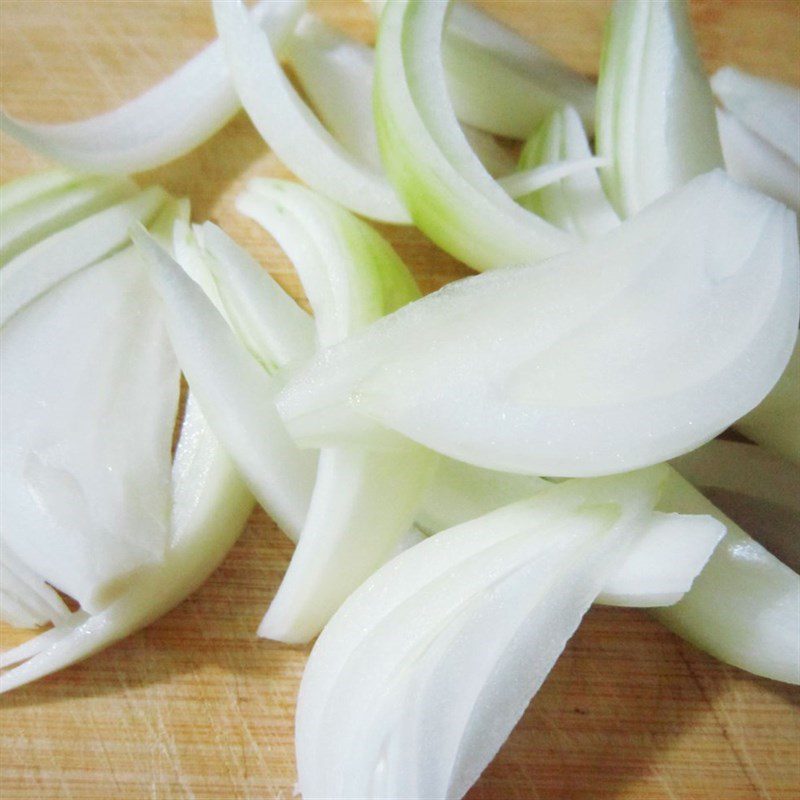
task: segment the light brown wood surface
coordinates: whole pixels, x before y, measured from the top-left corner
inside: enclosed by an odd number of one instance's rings
[[[262,512],[258,512],[220,569],[197,594],[149,628],[84,663],[0,699],[0,798],[95,798],[99,800],[291,798],[295,780],[292,710],[307,651],[255,639],[255,628],[290,558],[291,547]],[[589,615],[509,741],[470,794],[471,800],[624,798],[632,800],[744,800],[800,797],[800,694],[790,687],[752,677],[703,655],[637,610],[595,609]],[[176,67],[214,36],[209,7],[200,0],[0,0],[0,70],[4,109],[43,122],[76,119],[116,106]],[[232,200],[248,178],[257,175],[287,175],[241,113],[227,128],[191,155],[141,178],[192,198],[195,219],[214,219],[262,260],[286,287],[299,294],[287,260],[263,231],[234,212]],[[800,84],[800,4],[787,0],[694,0],[692,8],[702,54],[710,70],[729,62],[766,76]],[[589,0],[490,2],[493,12],[589,75],[595,75],[608,3]],[[412,229],[382,229],[415,271],[425,292],[467,272]],[[370,15],[357,0],[327,1],[314,6],[331,21],[369,42],[375,37]],[[5,136],[0,142],[0,177],[4,181],[49,165]],[[2,628],[3,647],[28,635]]]

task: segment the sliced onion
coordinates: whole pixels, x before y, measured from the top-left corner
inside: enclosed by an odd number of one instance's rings
[[[325,128],[300,97],[284,74],[266,36],[250,18],[241,0],[214,0],[213,7],[218,30],[225,47],[232,76],[242,103],[261,135],[287,167],[307,184],[357,213],[383,221],[403,224],[409,222],[408,213],[382,173],[351,155]]]
[[[258,501],[284,531],[295,537],[302,526],[309,500],[313,481],[315,456],[298,450],[287,434],[272,402],[281,384],[280,376],[270,376],[242,345],[198,285],[182,270],[176,262],[140,228],[133,232],[135,242],[153,268],[156,286],[163,301],[169,336],[183,372],[209,425],[228,452]],[[203,336],[198,338],[197,331],[203,331]]]
[[[715,517],[726,526],[727,532],[691,589],[677,605],[652,612],[665,625],[700,648],[723,661],[761,676],[796,684],[800,683],[800,576],[772,555],[677,474],[673,473],[658,504],[661,509],[686,514],[705,514]]]
[[[448,4],[401,0],[386,7],[381,19],[377,46],[375,108],[379,142],[386,171],[409,209],[415,224],[441,247],[474,268],[481,269],[526,263],[570,249],[575,243],[571,237],[517,205],[486,171],[464,136],[449,100],[441,52],[441,38]]]
[[[304,797],[462,797],[501,746],[557,658],[617,560],[635,538],[635,530],[654,505],[664,470],[660,468],[636,475],[591,482],[569,482],[428,539],[385,565],[350,597],[323,632],[308,661],[298,697],[296,735],[299,788]]]
[[[591,129],[594,122],[595,89],[591,82],[555,59],[544,50],[469,3],[457,2],[449,12],[443,38],[443,56],[449,93],[459,119],[479,129],[504,137],[527,139],[546,116],[561,105],[570,104],[577,107],[586,125]],[[376,15],[380,16],[386,0],[368,0]]]
[[[58,284],[2,327],[2,443],[2,547],[35,574],[77,600],[86,611],[96,611],[119,591],[137,570],[162,559],[168,543],[170,508],[170,466],[172,433],[178,397],[178,369],[168,345],[158,304],[139,256],[129,247],[119,254]]]
[[[401,537],[406,533],[435,463],[435,456],[427,450],[397,435],[390,450],[381,436],[381,447],[335,447],[322,450],[308,514],[288,571],[259,629],[260,635],[289,642],[304,642],[314,637],[349,594],[393,554]],[[315,314],[320,345],[333,345],[362,329],[375,320],[419,296],[415,281],[394,251],[372,228],[335,204],[298,185],[282,181],[255,180],[237,203],[239,209],[262,224],[291,256]]]
[[[450,457],[490,469],[538,475],[585,476],[624,471],[681,454],[712,438],[762,399],[783,371],[797,336],[798,249],[795,215],[770,199],[739,186],[719,171],[695,180],[610,233],[548,263],[465,279],[417,302],[321,354],[295,375],[278,402],[291,433],[307,445],[330,444],[363,435],[367,425],[388,427]]]
[[[0,216],[4,218],[11,212],[24,205],[33,204],[40,199],[52,194],[57,194],[70,188],[81,178],[72,171],[63,169],[55,169],[47,171],[31,173],[3,184],[0,194]]]
[[[747,128],[731,114],[723,109],[717,109],[717,116],[720,138],[723,150],[726,168],[730,175],[741,182],[776,199],[800,213],[800,168],[765,140]]]
[[[172,471],[173,503],[171,542],[163,560],[140,573],[121,595],[91,616],[82,611],[76,612],[52,629],[2,655],[2,667],[23,662],[0,675],[0,692],[9,691],[86,658],[152,622],[175,606],[202,584],[222,560],[241,532],[252,508],[253,500],[240,478],[232,462],[208,428],[190,393]]]
[[[239,101],[228,71],[222,44],[214,42],[172,74],[143,94],[114,110],[83,121],[58,124],[25,123],[0,111],[0,128],[29,147],[73,168],[98,173],[128,174],[152,169],[186,154],[205,141],[224,126],[240,108]],[[284,46],[305,5],[304,0],[263,0],[253,10],[253,18],[268,31],[276,48]]]
[[[740,122],[791,161],[796,167],[800,167],[800,89],[749,74],[730,65],[717,71],[711,78],[711,86],[715,95],[725,108],[735,116]]]
[[[70,614],[69,610],[60,597],[43,579],[12,554],[0,538],[0,618],[15,627],[22,628],[34,628],[50,622],[57,622]]]
[[[621,0],[613,6],[608,22],[599,76],[597,116],[597,152],[612,163],[600,173],[609,199],[622,217],[628,217],[696,176],[723,165],[710,86],[697,53],[685,0]]]
[[[129,243],[129,226],[138,220],[148,225],[155,217],[168,198],[160,187],[150,187],[130,199],[107,208],[45,239],[11,260],[0,272],[0,326],[4,326],[17,313],[61,281],[90,265],[101,260]]]
[[[131,180],[107,178],[82,178],[76,175],[71,184],[34,197],[26,202],[15,203],[13,207],[0,213],[0,266],[43,239],[93,213],[101,210],[114,203],[131,197],[139,190]]]
[[[535,166],[529,169],[524,169],[499,179],[498,182],[512,198],[518,198],[559,182],[564,179],[574,175],[593,171],[607,163],[603,158],[589,156],[585,158],[559,161]]]
[[[520,203],[534,213],[583,240],[604,234],[618,225],[620,221],[608,200],[596,172],[587,169],[568,176],[520,199]],[[525,146],[520,158],[520,169],[528,169],[552,165],[565,161],[582,161],[592,156],[591,149],[578,113],[571,107],[567,106],[552,113]]]

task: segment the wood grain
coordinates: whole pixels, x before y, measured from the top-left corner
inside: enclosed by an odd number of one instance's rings
[[[28,798],[245,800],[293,796],[293,705],[307,651],[254,639],[254,630],[290,559],[291,547],[262,512],[257,512],[223,565],[201,590],[156,624],[86,662],[0,700],[0,796],[5,800]],[[528,799],[737,800],[796,798],[800,790],[800,694],[790,687],[754,678],[717,662],[674,637],[642,612],[616,609],[593,609],[505,747],[469,795],[472,800]],[[3,108],[29,119],[74,120],[119,104],[169,72],[214,36],[208,5],[198,0],[70,0],[0,0],[0,71]],[[257,256],[290,291],[301,296],[287,260],[264,232],[234,212],[232,200],[250,176],[289,174],[267,150],[243,114],[193,154],[140,179],[192,198],[195,219],[214,219]],[[709,69],[729,63],[800,85],[800,4],[791,0],[698,0],[691,5],[701,51]],[[589,0],[501,1],[483,5],[584,72],[595,75],[608,3]],[[412,229],[381,228],[413,268],[426,292],[468,272]],[[361,3],[330,0],[315,5],[325,17],[368,42],[375,38],[372,21]],[[5,136],[0,143],[0,178],[5,181],[48,164]],[[24,633],[1,629],[3,646],[19,641]]]

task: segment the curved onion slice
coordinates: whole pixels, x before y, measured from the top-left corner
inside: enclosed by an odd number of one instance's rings
[[[720,137],[727,171],[733,177],[741,182],[778,200],[800,213],[800,168],[766,141],[746,127],[730,113],[722,109],[717,109],[717,117]]]
[[[480,129],[504,137],[527,139],[547,114],[566,103],[577,107],[588,128],[594,124],[595,88],[589,80],[568,68],[536,45],[469,3],[457,2],[449,12],[443,38],[443,57],[449,93],[459,120]],[[368,0],[376,16],[380,16],[386,0]]]
[[[606,582],[596,603],[634,607],[649,607],[670,605],[678,601],[689,589],[725,532],[724,526],[712,517],[704,516],[655,513],[645,522],[640,537]],[[433,534],[483,515],[514,502],[528,499],[554,484],[541,478],[482,469],[446,458],[442,460],[416,514],[416,525],[428,534]]]
[[[69,615],[69,610],[60,597],[44,580],[41,576],[31,570],[11,553],[0,537],[0,619],[18,628],[32,628],[63,619]]]
[[[138,187],[128,179],[74,176],[71,185],[59,186],[48,192],[37,194],[26,202],[13,203],[0,213],[0,266],[43,239],[91,214],[101,210],[112,204],[131,197],[138,192]],[[7,189],[3,185],[2,194]]]
[[[387,172],[407,206],[416,225],[446,251],[478,270],[525,263],[570,249],[576,243],[572,237],[517,205],[488,173],[470,147],[458,123],[449,98],[441,55],[441,36],[448,4],[402,0],[388,5],[381,18],[376,53],[375,115],[382,157]]]
[[[564,230],[582,239],[588,239],[603,234],[619,225],[619,218],[606,197],[597,173],[591,169],[569,175],[531,194],[520,198],[519,202],[529,210]],[[542,125],[537,133],[527,143],[520,157],[520,169],[529,169],[562,162],[581,161],[589,158],[592,154],[580,117],[574,108],[568,106],[554,112]]]
[[[222,44],[214,42],[168,77],[143,94],[114,110],[83,121],[58,124],[43,124],[20,121],[0,111],[0,128],[29,147],[73,168],[99,173],[132,173],[152,169],[184,155],[205,141],[224,126],[240,108],[239,101],[228,71]],[[304,0],[262,0],[253,10],[253,18],[268,31],[276,49],[284,45],[304,7]]]
[[[772,555],[674,471],[659,502],[659,508],[684,514],[705,514],[715,517],[726,526],[727,532],[689,592],[674,606],[653,611],[656,617],[676,633],[717,658],[761,676],[796,684],[800,683],[800,576]]]
[[[309,501],[313,481],[315,456],[311,453],[301,452],[290,439],[273,405],[273,399],[281,385],[281,376],[270,374],[250,355],[201,289],[159,245],[140,228],[131,232],[136,244],[153,268],[155,284],[163,301],[168,332],[180,366],[211,428],[230,454],[242,476],[259,502],[287,534],[296,536],[302,526]],[[270,286],[266,282],[260,286],[266,307],[272,302]],[[203,336],[198,338],[197,331],[203,331]]]
[[[546,676],[622,553],[635,539],[641,523],[655,503],[665,468],[660,467],[632,475],[594,481],[572,481],[434,536],[397,557],[372,576],[345,603],[321,635],[308,662],[298,697],[296,735],[299,790],[305,798],[392,797],[461,798],[493,757]]]
[[[243,105],[259,132],[280,159],[300,178],[310,186],[359,214],[383,221],[403,224],[409,222],[408,213],[383,174],[350,154],[328,131],[314,115],[285,76],[266,36],[250,18],[241,0],[214,0],[213,7],[218,31],[224,44],[232,76]]]
[[[258,631],[262,636],[292,642],[307,641],[317,634],[347,596],[393,554],[399,540],[408,529],[435,462],[434,454],[398,435],[391,449],[362,447],[328,447],[321,452],[313,495],[300,538],[287,573]],[[255,180],[237,203],[237,208],[263,225],[291,256],[316,316],[320,345],[337,344],[381,316],[420,296],[412,277],[392,248],[368,225],[326,199],[298,185],[282,181]]]
[[[723,165],[710,85],[696,51],[686,0],[616,0],[608,20],[599,76],[597,116],[597,154],[609,158],[610,166],[600,172],[610,200],[622,217],[628,217],[696,176]]]
[[[119,596],[92,615],[79,610],[48,631],[3,654],[0,663],[2,667],[19,664],[0,675],[0,692],[6,692],[61,669],[99,651],[150,623],[171,609],[202,584],[222,560],[241,532],[253,506],[253,499],[242,482],[232,462],[208,428],[190,393],[172,470],[172,520],[170,545],[163,560],[139,573]]]
[[[119,591],[138,569],[162,559],[167,545],[169,522],[169,471],[172,433],[178,397],[178,368],[170,351],[158,304],[139,256],[130,248],[61,282],[2,327],[3,378],[0,447],[3,501],[0,508],[3,549],[48,583],[75,598],[86,611],[96,611]]]
[[[39,200],[49,195],[58,194],[70,188],[83,177],[69,170],[57,168],[49,171],[37,172],[20,177],[3,184],[0,193],[0,216],[4,217],[11,212],[25,205],[33,205]]]
[[[788,365],[780,379],[767,396],[759,405],[735,424],[736,429],[749,438],[771,451],[800,464],[800,340],[796,345]]]
[[[150,187],[131,198],[90,216],[70,227],[48,237],[11,260],[0,272],[0,326],[4,326],[12,317],[59,282],[120,249],[130,241],[129,226],[138,220],[148,225],[156,216],[167,200],[167,194],[159,187]]]
[[[712,438],[762,399],[783,371],[797,336],[798,248],[795,216],[774,201],[736,184],[720,171],[696,179],[610,233],[548,263],[464,279],[401,310],[318,357],[296,374],[279,399],[279,408],[293,435],[307,445],[340,442],[363,433],[368,423],[384,425],[450,457],[490,469],[540,475],[585,476],[624,471],[681,454]]]
[[[800,88],[794,87],[752,75],[731,66],[727,66],[717,71],[711,78],[711,88],[721,104],[745,126],[791,161],[796,167],[800,167]]]

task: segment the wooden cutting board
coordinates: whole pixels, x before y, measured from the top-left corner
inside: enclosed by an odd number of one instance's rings
[[[293,707],[307,651],[255,639],[254,631],[290,559],[291,547],[262,512],[256,514],[223,565],[201,590],[153,626],[87,661],[0,700],[0,798],[95,798],[99,800],[291,798],[294,784]],[[626,798],[630,800],[744,800],[800,797],[800,693],[791,687],[752,677],[698,652],[638,610],[592,609],[513,735],[470,794],[471,800]],[[3,107],[14,114],[42,121],[74,120],[111,107],[143,90],[184,61],[214,36],[208,4],[199,0],[0,0],[0,62]],[[267,150],[243,114],[193,154],[142,178],[192,199],[195,219],[214,219],[260,259],[292,293],[300,294],[287,260],[260,229],[235,213],[232,200],[251,176],[289,174]],[[800,84],[800,4],[791,0],[693,0],[692,9],[702,54],[710,71],[730,62],[762,75]],[[596,75],[607,3],[588,0],[484,3],[496,14],[588,75]],[[438,251],[413,229],[381,227],[416,273],[425,292],[468,272]],[[316,10],[352,34],[371,42],[375,31],[368,12],[357,0],[317,2]],[[0,141],[0,177],[4,181],[49,165],[5,136]],[[3,647],[30,635],[4,628]]]

